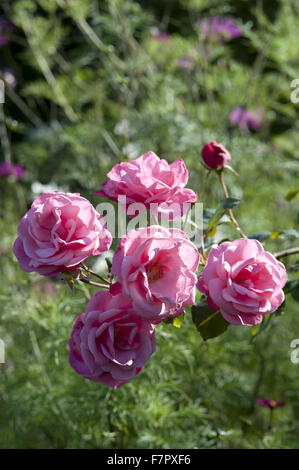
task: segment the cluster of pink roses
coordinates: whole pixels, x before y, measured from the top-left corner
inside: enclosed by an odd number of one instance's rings
[[[166,318],[180,316],[185,306],[195,304],[195,286],[206,295],[210,305],[221,313],[228,322],[236,324],[253,325],[261,322],[264,315],[277,309],[283,300],[282,288],[286,281],[285,268],[255,240],[241,239],[231,242],[226,242],[211,250],[202,274],[198,280],[197,271],[201,259],[197,248],[182,230],[155,225],[132,230],[122,237],[112,262],[111,276],[117,276],[117,281],[107,285],[107,291],[101,290],[92,297],[84,313],[75,320],[69,344],[69,361],[76,372],[89,379],[117,388],[135,376],[155,350],[155,326]],[[105,252],[111,247],[112,237],[103,218],[86,199],[77,194],[52,192],[43,194],[34,201],[30,209],[21,220],[13,250],[23,270],[29,272],[34,271],[46,276],[78,270],[86,258]],[[128,202],[142,202],[147,208],[152,201],[162,204],[158,216],[165,212],[170,213],[170,205],[175,202],[185,207],[187,201],[190,205],[196,201],[196,193],[184,187],[188,181],[188,172],[182,159],[170,164],[149,152],[134,161],[118,164],[110,172],[101,193],[116,201],[118,195],[126,195]],[[206,164],[219,168],[231,159],[224,147],[213,141],[204,152]]]

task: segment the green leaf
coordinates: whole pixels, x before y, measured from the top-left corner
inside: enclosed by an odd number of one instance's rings
[[[201,305],[195,305],[191,307],[192,315],[192,319],[197,329],[200,333],[202,337],[205,341],[218,336],[225,332],[229,324],[222,316],[219,311],[216,311],[208,305],[199,304]]]
[[[270,236],[271,239],[275,239],[276,238],[280,235],[281,235],[281,232],[279,231],[274,231],[276,232],[272,232]]]
[[[293,189],[289,190],[285,197],[285,198],[287,201],[291,201],[299,192],[299,189]]]
[[[208,223],[207,230],[206,228],[205,234],[209,237],[213,237],[216,232],[218,224],[224,215],[227,214],[228,210],[240,204],[241,200],[233,197],[229,197],[226,199],[222,199],[219,206],[214,213],[209,212],[205,211],[204,217],[204,221]]]
[[[234,198],[228,198],[220,201],[220,205],[219,206],[210,218],[205,233],[208,237],[212,237],[216,234],[217,226],[222,217],[227,213],[229,209],[231,209],[240,203],[240,199]]]
[[[237,198],[234,198],[231,197],[224,199],[220,201],[220,205],[225,209],[231,209],[240,204],[241,200]]]
[[[253,327],[252,326],[251,332],[253,337],[255,337],[262,333],[264,331],[268,331],[271,325],[270,324],[271,321],[274,316],[273,314],[268,314],[263,317],[263,319],[262,323]]]
[[[271,232],[255,232],[248,237],[251,239],[255,239],[259,241],[263,241],[269,238],[271,234]]]
[[[297,230],[293,229],[287,229],[289,230],[285,230],[281,231],[281,234],[285,236],[290,237],[299,238],[299,232]]]
[[[285,230],[279,230],[272,232],[256,232],[250,235],[249,238],[251,239],[255,239],[259,241],[264,241],[270,238],[271,239],[275,239],[279,237],[284,238],[299,238],[299,233],[297,230],[293,229],[287,229]]]
[[[299,270],[299,260],[297,261],[296,261],[294,265],[293,264],[292,269],[296,272],[298,272]]]
[[[286,283],[284,290],[285,294],[290,294],[296,302],[299,302],[299,280],[291,280]]]
[[[226,214],[226,210],[221,207],[217,209],[212,217],[209,222],[205,233],[206,233],[207,236],[212,237],[214,236],[216,232],[217,226],[221,218]]]
[[[177,317],[173,319],[173,325],[178,328],[181,328],[182,324],[184,320],[184,313],[183,313]]]
[[[68,10],[70,14],[75,20],[79,21],[85,19],[88,15],[91,8],[91,0],[76,0],[76,2],[64,2],[64,5]]]

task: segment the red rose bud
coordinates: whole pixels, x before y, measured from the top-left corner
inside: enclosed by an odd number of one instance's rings
[[[209,169],[213,169],[217,170],[221,169],[230,163],[231,159],[231,155],[225,147],[215,141],[212,141],[206,145],[202,149],[202,158],[205,164]]]

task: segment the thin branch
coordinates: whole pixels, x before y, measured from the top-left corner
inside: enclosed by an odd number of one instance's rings
[[[85,265],[82,262],[81,264],[82,268],[89,274],[94,276],[106,283],[109,284],[110,284],[110,281],[106,279],[100,275],[91,270]]]
[[[124,64],[122,60],[118,58],[115,54],[111,53],[108,52],[108,48],[105,45],[90,26],[85,19],[81,19],[77,21],[78,26],[83,34],[102,52],[106,53],[110,58],[113,63],[121,69],[124,69]]]
[[[275,257],[279,259],[280,258],[284,257],[297,253],[299,253],[299,247],[294,247],[296,248],[292,248],[284,250],[283,250],[274,254]]]
[[[186,212],[184,223],[183,227],[183,231],[187,230],[186,229],[186,228],[188,221],[188,217],[191,210],[191,204],[190,204],[187,211]]]
[[[4,157],[6,162],[11,163],[12,159],[11,154],[10,144],[7,131],[5,120],[4,104],[0,102],[0,133],[1,145],[3,149],[3,151]],[[4,96],[4,89],[3,91],[3,98]]]
[[[36,127],[43,126],[44,124],[42,120],[34,113],[20,97],[19,95],[15,93],[15,91],[9,88],[7,88],[7,94],[9,97],[14,103],[23,113]]]
[[[77,116],[74,110],[68,101],[62,90],[60,85],[57,81],[49,65],[47,60],[40,49],[35,37],[34,36],[34,30],[32,30],[32,25],[35,23],[27,19],[26,23],[24,22],[23,28],[28,42],[37,63],[48,84],[57,98],[60,106],[63,108],[66,115],[71,122],[75,122],[77,120]]]
[[[247,238],[247,237],[240,227],[237,221],[234,216],[232,209],[228,209],[228,213],[231,220],[237,231],[243,238]],[[229,198],[229,194],[226,186],[224,180],[222,171],[220,171],[219,176],[219,178],[221,185],[222,186],[225,198],[227,199]]]
[[[106,285],[94,282],[87,279],[81,278],[78,279],[78,280],[84,283],[94,286],[100,287],[106,289],[110,290],[109,289],[109,285]]]
[[[204,235],[201,235],[201,252],[204,263],[205,265],[207,261],[207,257],[205,252],[204,239]]]

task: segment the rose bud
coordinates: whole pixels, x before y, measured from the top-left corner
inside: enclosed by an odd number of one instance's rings
[[[202,149],[202,158],[205,165],[210,169],[218,170],[221,169],[230,163],[231,159],[231,155],[225,147],[215,141],[211,141],[211,142],[205,145]]]

